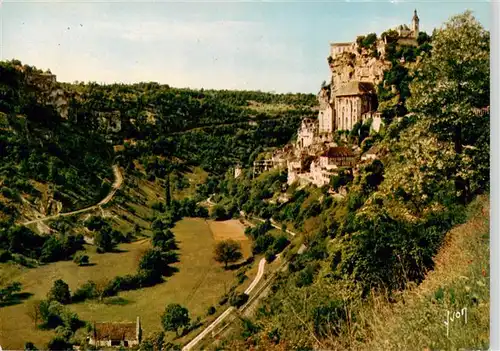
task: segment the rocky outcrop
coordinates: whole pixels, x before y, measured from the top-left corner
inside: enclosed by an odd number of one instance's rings
[[[54,107],[55,109],[63,119],[68,119],[69,107],[70,94],[66,91],[57,83],[56,76],[48,72],[31,72],[26,74],[26,83],[30,86],[35,88],[38,92],[37,97],[39,103],[50,105]]]
[[[391,63],[384,60],[382,55],[379,52],[380,58],[373,57],[371,53],[364,49],[359,52],[346,52],[338,56],[330,61],[331,79],[332,86],[334,91],[351,81],[368,82],[376,85],[382,82],[384,71],[390,69]]]

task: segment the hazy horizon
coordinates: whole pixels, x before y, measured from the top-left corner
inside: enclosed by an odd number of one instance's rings
[[[81,81],[111,84],[120,83],[156,82],[174,87],[200,89],[256,90],[283,93],[316,93],[321,83],[329,77],[327,60],[330,42],[354,41],[356,36],[374,32],[378,34],[399,24],[410,24],[414,8],[419,12],[421,30],[430,33],[454,15],[470,9],[483,26],[489,29],[491,2],[439,2],[439,6],[430,2],[393,2],[313,2],[309,3],[287,2],[120,2],[34,2],[6,1],[0,3],[1,25],[1,43],[0,56],[2,60],[18,59],[25,63],[56,74],[59,81],[68,82]]]

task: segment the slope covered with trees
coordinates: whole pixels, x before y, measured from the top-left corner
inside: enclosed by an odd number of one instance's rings
[[[323,189],[305,188],[298,191],[288,189],[288,202],[269,201],[282,192],[278,174],[263,176],[236,184],[228,179],[219,185],[223,203],[245,209],[251,214],[269,218],[300,230],[309,250],[292,258],[287,271],[279,275],[271,289],[272,293],[261,305],[252,321],[245,320],[227,348],[259,346],[265,349],[358,349],[369,342],[373,332],[365,317],[369,311],[368,301],[376,296],[391,302],[397,302],[401,292],[421,283],[435,265],[434,257],[442,246],[445,235],[451,228],[466,221],[467,205],[479,195],[489,191],[489,33],[467,12],[454,17],[433,33],[431,50],[420,53],[409,73],[408,92],[404,102],[409,112],[402,118],[392,120],[378,135],[369,137],[379,150],[380,159],[361,167],[354,179],[346,179],[348,193],[345,198],[332,197]],[[463,344],[464,340],[457,334],[446,340],[430,333],[425,346],[432,348],[453,347],[487,347],[487,337],[478,333],[472,344]],[[488,296],[475,297],[476,305],[470,305],[469,318],[484,321],[480,315]],[[488,326],[482,322],[477,325],[476,334]],[[460,309],[457,303],[452,308]]]

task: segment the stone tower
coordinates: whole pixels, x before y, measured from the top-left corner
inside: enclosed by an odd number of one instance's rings
[[[412,28],[413,36],[416,40],[418,38],[419,30],[419,18],[417,14],[417,10],[415,8],[414,13],[414,15],[412,19]]]

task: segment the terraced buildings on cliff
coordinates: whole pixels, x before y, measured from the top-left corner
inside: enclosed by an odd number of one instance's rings
[[[415,9],[410,26],[401,25],[385,33],[379,38],[374,34],[359,36],[355,42],[339,43],[331,43],[328,60],[331,76],[328,83],[323,84],[318,94],[319,110],[318,119],[304,119],[298,130],[296,143],[276,152],[272,159],[285,159],[289,184],[296,182],[311,183],[320,187],[328,184],[332,176],[336,175],[342,170],[351,170],[360,162],[369,158],[359,154],[359,148],[339,147],[334,141],[334,134],[339,131],[351,131],[357,123],[370,123],[372,131],[378,132],[382,124],[381,114],[377,112],[378,104],[376,86],[384,79],[384,72],[391,68],[391,62],[386,59],[387,33],[396,37],[396,46],[418,46],[419,24],[420,20]]]

